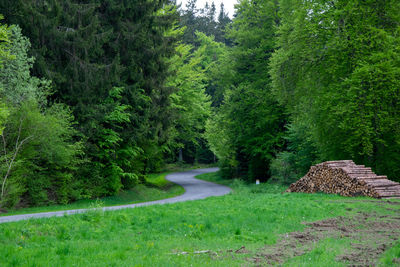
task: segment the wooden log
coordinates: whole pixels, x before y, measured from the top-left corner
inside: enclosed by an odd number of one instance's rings
[[[395,196],[400,195],[400,184],[388,180],[386,176],[380,175],[379,176],[373,173],[372,169],[363,165],[356,165],[352,160],[348,160],[344,161],[334,161],[324,162],[311,167],[309,171],[305,176],[295,183],[292,184],[287,191],[292,192],[304,192],[308,193],[323,192],[335,194],[339,194],[345,196],[353,196],[362,195],[379,198],[380,197]]]

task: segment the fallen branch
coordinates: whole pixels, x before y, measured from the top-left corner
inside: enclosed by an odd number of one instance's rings
[[[181,255],[196,254],[203,254],[212,253],[212,251],[208,250],[204,250],[202,251],[186,252],[184,251],[180,252],[170,253],[168,254],[177,255]]]
[[[198,254],[209,254],[218,255],[217,253],[210,250],[203,250],[199,251],[189,252],[183,251],[179,252],[169,253],[171,255],[181,255]],[[230,249],[225,251],[231,253],[233,252],[238,254],[239,253],[246,253],[245,246],[243,246],[236,250]],[[222,253],[224,251],[219,251],[219,253]]]

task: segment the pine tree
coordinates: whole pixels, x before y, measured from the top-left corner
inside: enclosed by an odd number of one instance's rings
[[[231,23],[229,16],[225,13],[223,4],[221,4],[221,9],[217,19],[216,14],[216,7],[213,0],[210,5],[207,1],[204,8],[196,9],[196,5],[197,1],[188,1],[188,3],[185,10],[181,10],[181,26],[185,28],[184,34],[182,38],[185,43],[191,45],[195,48],[201,45],[197,40],[195,33],[197,31],[205,33],[208,36],[214,36],[216,41],[225,43],[226,44],[230,44],[229,39],[225,37],[225,30],[227,26]]]
[[[185,30],[182,39],[185,43],[194,46],[196,42],[195,43],[196,38],[195,33],[198,30],[197,23],[198,10],[196,8],[197,0],[189,0],[186,5],[186,9],[182,10],[181,13],[181,23],[180,21],[181,26],[185,27]]]
[[[222,2],[220,6],[220,11],[218,17],[218,22],[216,27],[215,40],[219,42],[225,43],[226,45],[230,46],[232,45],[230,40],[227,38],[225,34],[227,29],[227,26],[232,22],[228,15],[229,14],[225,12],[224,4]]]
[[[32,54],[37,60],[32,71],[35,75],[53,80],[55,92],[51,100],[64,102],[71,106],[78,122],[77,127],[85,141],[86,165],[80,169],[82,178],[87,188],[87,196],[96,196],[115,193],[121,186],[130,184],[130,177],[139,176],[145,172],[157,170],[162,164],[162,152],[169,140],[171,125],[169,118],[171,111],[169,97],[173,90],[165,85],[166,78],[170,75],[165,60],[175,53],[175,38],[166,36],[165,32],[169,30],[177,18],[177,14],[167,0],[161,1],[110,1],[92,0],[80,1],[76,0],[60,1],[27,1],[17,0],[12,6],[6,1],[0,1],[0,8],[4,11],[8,22],[22,25],[23,32],[32,40]],[[106,164],[101,155],[105,131],[113,131],[120,137],[116,145],[118,149]],[[130,120],[122,127],[115,125],[107,117],[116,107],[129,106]],[[122,98],[111,106],[109,99],[115,87],[123,87]],[[105,171],[111,165],[121,167],[120,175],[110,175]]]

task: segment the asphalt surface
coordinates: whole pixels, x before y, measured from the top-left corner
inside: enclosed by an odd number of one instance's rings
[[[218,168],[208,168],[204,169],[199,169],[183,172],[174,173],[166,176],[166,179],[181,186],[186,190],[184,194],[176,197],[155,201],[124,205],[105,207],[102,209],[105,211],[115,210],[160,204],[167,204],[179,202],[202,199],[213,196],[220,196],[228,194],[231,190],[229,187],[201,180],[195,179],[194,176],[201,174],[214,172],[218,171]],[[74,209],[76,210],[71,210],[51,212],[7,216],[0,217],[0,223],[11,222],[36,218],[57,217],[87,212],[91,209]]]

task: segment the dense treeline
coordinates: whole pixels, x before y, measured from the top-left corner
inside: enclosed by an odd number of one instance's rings
[[[394,179],[400,178],[400,78],[399,43],[400,3],[390,0],[379,3],[375,1],[313,0],[240,0],[231,21],[222,4],[218,15],[213,1],[198,9],[196,0],[190,0],[184,8],[177,7],[174,1],[69,0],[65,1],[0,0],[0,13],[5,16],[0,29],[0,84],[1,92],[0,113],[2,150],[0,206],[8,207],[68,202],[72,200],[112,195],[143,181],[146,173],[159,171],[165,163],[178,161],[195,162],[213,162],[217,156],[223,174],[230,177],[243,177],[249,180],[274,178],[287,184],[303,175],[311,164],[325,160],[352,159]]]
[[[35,59],[32,72],[36,76],[52,80],[54,92],[50,99],[56,102],[62,102],[72,107],[78,130],[83,144],[85,162],[75,175],[80,178],[79,187],[80,195],[94,197],[116,193],[124,186],[131,186],[138,182],[140,173],[157,170],[160,164],[162,151],[169,138],[170,121],[168,119],[170,111],[168,97],[172,89],[165,86],[165,80],[168,75],[168,68],[164,59],[174,53],[175,38],[165,35],[177,18],[172,6],[166,6],[167,1],[95,1],[75,1],[13,1],[13,5],[9,5],[8,1],[2,1],[0,7],[8,24],[17,24],[21,26],[23,34],[31,40],[32,44],[31,52]]]
[[[400,179],[400,142],[400,80],[399,41],[400,3],[395,1],[311,1],[304,3],[300,1],[282,1],[280,14],[282,22],[278,30],[277,49],[271,61],[271,72],[275,94],[291,115],[291,120],[288,126],[290,148],[288,153],[277,157],[288,161],[293,169],[304,172],[306,167],[316,161],[335,159],[352,159],[359,163],[372,167],[377,173],[386,174],[393,179]]]
[[[210,113],[210,99],[205,93],[208,83],[207,73],[211,63],[210,57],[215,44],[212,38],[198,32],[193,43],[182,41],[187,31],[185,24],[185,11],[179,11],[173,1],[102,1],[98,0],[76,1],[11,1],[2,0],[0,4],[0,13],[4,15],[2,30],[1,56],[3,65],[0,71],[1,95],[1,114],[3,145],[0,207],[5,207],[65,203],[73,200],[111,195],[142,182],[146,173],[159,171],[165,163],[179,160],[211,162],[215,160],[203,136],[206,120]],[[202,11],[203,17],[194,17],[194,23],[203,25],[209,34],[222,33],[221,23],[215,22],[215,4],[212,11]],[[220,18],[227,24],[227,17],[222,9]]]
[[[207,135],[212,149],[219,157],[228,174],[245,175],[248,179],[273,177],[287,183],[302,176],[313,163],[327,160],[352,159],[359,164],[371,166],[377,173],[386,174],[392,179],[400,179],[400,138],[399,29],[400,17],[398,12],[400,5],[399,1],[370,1],[282,0],[278,1],[270,0],[256,1],[242,0],[236,8],[236,16],[228,33],[234,45],[228,54],[230,64],[227,71],[234,73],[228,85],[224,84],[224,102],[208,122]],[[221,69],[225,63],[221,62]]]
[[[12,1],[0,1],[0,9],[10,27],[7,33],[11,44],[3,49],[11,55],[1,72],[3,95],[7,107],[11,109],[4,130],[4,152],[2,205],[9,206],[16,204],[34,205],[115,194],[123,188],[128,188],[139,182],[145,173],[158,170],[163,163],[164,153],[172,141],[171,135],[172,129],[170,95],[175,89],[165,83],[171,72],[166,60],[175,54],[177,36],[168,35],[179,17],[175,7],[166,1],[76,1]],[[29,52],[32,58],[26,55],[30,39],[31,45]],[[64,106],[57,103],[63,103],[71,107],[72,113]],[[19,25],[25,38],[17,31]]]
[[[221,77],[227,77],[220,84],[224,93],[224,99],[221,105],[216,108],[215,115],[208,123],[206,133],[212,149],[219,157],[225,174],[231,176],[246,176],[250,179],[259,178],[267,178],[271,161],[274,157],[274,153],[282,147],[282,136],[285,119],[284,109],[280,107],[272,94],[270,78],[268,74],[268,60],[271,56],[274,46],[275,24],[278,19],[277,14],[277,5],[270,1],[253,3],[243,0],[237,8],[236,16],[227,34],[235,45],[227,51],[219,69],[226,73]],[[223,136],[223,141],[219,138]]]

